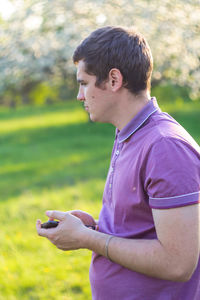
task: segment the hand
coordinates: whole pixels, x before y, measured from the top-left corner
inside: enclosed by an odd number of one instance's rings
[[[73,210],[69,212],[71,213],[71,214],[79,218],[85,225],[90,226],[95,226],[96,230],[98,230],[98,226],[96,222],[93,217],[89,214],[83,211],[79,210]]]
[[[52,211],[47,211],[46,214],[51,220],[55,219],[59,220],[59,225],[55,228],[45,229],[41,228],[41,221],[37,220],[36,228],[38,233],[38,235],[48,238],[56,247],[62,250],[72,250],[77,249],[84,248],[83,244],[85,234],[89,229],[86,228],[80,218],[77,217],[70,212]]]

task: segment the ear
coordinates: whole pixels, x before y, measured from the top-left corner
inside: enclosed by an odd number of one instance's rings
[[[109,85],[111,90],[114,92],[118,91],[122,86],[123,84],[123,77],[119,69],[115,68],[114,68],[109,71],[109,77],[108,75],[109,81]]]

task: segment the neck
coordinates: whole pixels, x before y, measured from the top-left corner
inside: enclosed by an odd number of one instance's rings
[[[138,95],[137,96],[132,94],[125,89],[123,92],[116,101],[117,101],[116,110],[115,114],[111,123],[120,130],[122,130],[131,120],[131,119],[135,117],[139,111],[141,111],[146,104],[150,101],[150,95],[148,91],[144,91],[142,92]]]

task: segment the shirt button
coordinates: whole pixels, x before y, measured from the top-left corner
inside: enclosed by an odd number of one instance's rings
[[[109,188],[113,187],[112,186],[111,182],[109,185]]]
[[[111,167],[110,171],[113,172],[113,167]]]
[[[120,153],[118,149],[116,152],[116,155],[120,155],[118,154]]]

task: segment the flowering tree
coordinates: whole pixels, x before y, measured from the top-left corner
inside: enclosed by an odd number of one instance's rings
[[[200,24],[199,20],[200,12],[200,5],[198,0],[164,0],[160,1],[156,0],[106,0],[78,0],[74,1],[66,0],[14,0],[13,5],[13,14],[7,19],[0,20],[0,95],[3,100],[6,96],[12,98],[18,94],[22,95],[24,102],[28,101],[31,92],[39,85],[44,84],[52,88],[61,87],[67,90],[74,90],[75,69],[72,62],[72,55],[75,48],[81,40],[97,27],[109,25],[116,25],[135,26],[147,39],[153,52],[154,62],[153,85],[166,81],[190,88],[192,97],[199,97],[200,65]]]

